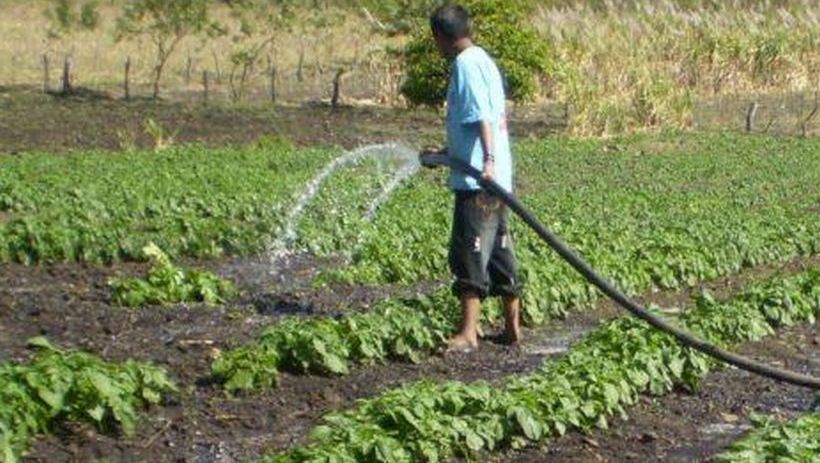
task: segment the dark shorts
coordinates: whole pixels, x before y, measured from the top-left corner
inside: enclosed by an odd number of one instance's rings
[[[452,233],[449,252],[449,266],[455,277],[453,288],[454,293],[459,296],[470,292],[482,298],[489,296],[520,296],[520,288],[517,272],[517,264],[514,252],[512,239],[508,229],[508,210],[502,201],[482,191],[456,191]]]

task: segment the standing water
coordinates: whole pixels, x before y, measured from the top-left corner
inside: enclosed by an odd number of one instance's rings
[[[297,238],[296,228],[305,208],[318,193],[322,185],[327,178],[342,167],[360,162],[365,159],[372,158],[380,162],[387,160],[398,161],[401,165],[390,181],[383,185],[381,191],[369,205],[365,216],[367,220],[372,220],[377,210],[403,181],[417,171],[419,167],[418,155],[416,150],[400,143],[389,143],[369,145],[352,150],[333,160],[314,176],[296,200],[295,204],[286,217],[283,225],[276,237],[268,247],[265,254],[270,265],[270,274],[278,274],[279,267],[292,253],[291,247]]]

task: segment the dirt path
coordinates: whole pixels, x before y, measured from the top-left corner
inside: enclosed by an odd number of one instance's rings
[[[181,386],[181,393],[167,405],[147,412],[136,437],[112,439],[85,428],[63,430],[38,441],[28,461],[69,462],[107,458],[114,461],[159,461],[228,462],[255,458],[273,449],[282,449],[301,439],[327,411],[349,407],[353,401],[420,378],[497,381],[505,376],[530,372],[542,363],[547,356],[560,354],[567,342],[619,313],[607,301],[594,308],[530,332],[527,348],[519,351],[485,341],[478,354],[430,358],[417,365],[399,363],[357,368],[348,376],[333,378],[282,374],[280,388],[256,395],[231,398],[209,380],[209,365],[216,350],[251,339],[270,318],[258,314],[252,306],[210,308],[197,306],[127,311],[107,306],[105,282],[112,269],[74,266],[38,267],[0,266],[0,326],[4,335],[0,344],[0,359],[25,357],[24,340],[31,335],[45,334],[56,343],[86,349],[114,360],[130,357],[154,361],[167,367]],[[753,269],[703,285],[720,297],[736,291],[751,280],[763,278],[778,271],[794,272],[805,266],[820,264],[817,256],[783,265]],[[649,294],[640,300],[666,306],[682,306],[699,287],[680,291]],[[118,267],[116,271],[136,273],[140,265]]]

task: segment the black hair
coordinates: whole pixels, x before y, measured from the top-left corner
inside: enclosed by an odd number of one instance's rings
[[[463,6],[456,4],[446,4],[436,9],[430,17],[430,26],[433,31],[451,40],[455,40],[471,36],[472,30],[472,22],[469,13]]]

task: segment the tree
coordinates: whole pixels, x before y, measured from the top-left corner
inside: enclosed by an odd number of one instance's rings
[[[546,73],[550,67],[549,46],[525,20],[532,3],[525,0],[507,0],[503,2],[492,0],[462,0],[474,18],[474,37],[477,43],[485,48],[498,64],[506,83],[508,98],[515,100],[525,100],[533,97],[537,89],[537,77]],[[406,76],[401,92],[411,104],[439,106],[445,101],[449,70],[448,63],[440,57],[433,40],[426,17],[415,24],[413,34],[402,53]]]
[[[81,2],[76,0],[51,0],[44,12],[50,24],[46,30],[47,40],[49,47],[59,41],[71,37],[75,32],[83,30],[91,31],[98,27],[100,20],[97,1],[93,0]],[[66,51],[62,82],[63,94],[69,94],[73,92],[71,74],[71,56],[74,51]],[[46,69],[44,87],[48,87],[48,57],[46,52],[43,57]]]
[[[420,18],[424,20],[435,5],[442,3],[438,0],[357,0],[353,2],[360,7],[362,12],[371,23],[377,32],[383,33],[389,36],[410,33],[418,24]]]
[[[49,20],[50,23],[47,32],[50,37],[59,38],[69,34],[77,30],[94,30],[99,24],[100,17],[98,9],[98,2],[94,0],[82,2],[70,0],[52,0],[45,11],[45,15]]]
[[[148,37],[155,47],[155,63],[153,71],[153,98],[159,98],[161,80],[166,64],[183,38],[187,36],[217,29],[216,23],[209,23],[209,10],[212,0],[133,0],[124,5],[121,16],[117,19],[116,36],[117,41],[127,38],[144,36]]]
[[[295,0],[233,0],[230,4],[233,27],[225,30],[234,45],[231,54],[231,68],[229,80],[233,100],[239,100],[243,96],[250,78],[262,58],[268,55],[270,51],[274,48],[281,33],[287,31],[294,17]]]

